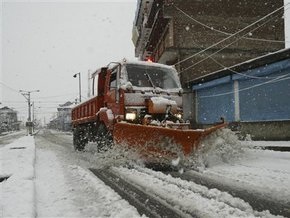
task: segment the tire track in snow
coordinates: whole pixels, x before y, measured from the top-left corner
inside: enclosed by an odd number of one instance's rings
[[[275,215],[281,215],[286,217],[290,217],[290,206],[282,202],[277,201],[276,199],[272,199],[267,195],[256,190],[250,187],[236,187],[224,181],[222,182],[193,171],[189,173],[185,173],[181,175],[177,173],[170,173],[170,175],[176,178],[180,178],[187,181],[191,181],[196,183],[207,187],[210,189],[217,189],[221,191],[226,192],[230,194],[235,197],[242,199],[250,204],[252,208],[258,211],[264,211],[268,210]]]
[[[160,172],[156,172],[145,168],[137,167],[137,169],[113,168],[113,171],[119,175],[128,182],[146,190],[149,194],[154,196],[181,210],[187,213],[192,213],[199,217],[250,217],[272,217],[268,210],[260,212],[256,211],[246,202],[241,199],[236,198],[225,192],[222,192],[216,189],[209,190],[207,187],[196,184],[191,181],[182,180],[181,178],[175,178]]]
[[[137,209],[140,214],[144,214],[149,217],[155,218],[160,217],[197,217],[193,214],[185,214],[171,207],[171,205],[167,205],[159,201],[155,198],[147,194],[143,188],[143,190],[139,189],[135,186],[134,186],[123,179],[119,177],[109,170],[104,170],[90,169],[93,173],[107,185],[117,192],[122,198],[126,200]]]

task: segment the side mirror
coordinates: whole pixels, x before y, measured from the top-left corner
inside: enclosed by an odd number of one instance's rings
[[[107,73],[107,69],[109,68],[104,67],[102,68],[101,69],[101,73],[100,71],[99,76],[103,79],[105,79]]]

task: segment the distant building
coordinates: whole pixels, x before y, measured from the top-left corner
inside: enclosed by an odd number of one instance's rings
[[[59,122],[59,126],[60,130],[65,131],[70,131],[71,129],[71,112],[72,108],[75,104],[71,102],[66,102],[65,104],[59,105],[60,106],[56,109],[58,110],[58,115],[57,115]]]
[[[214,72],[206,76],[202,76],[190,82],[191,92],[185,96],[185,102],[189,102],[184,107],[185,118],[190,120],[197,126],[217,123],[222,116],[231,126],[235,130],[240,131],[242,135],[251,134],[253,139],[262,140],[290,140],[290,49],[284,49],[274,53],[259,57],[231,67],[230,68]]]
[[[51,120],[50,121],[47,126],[49,129],[58,129],[59,123],[58,119],[56,118],[58,117],[54,118]]]
[[[1,108],[0,109],[0,132],[10,131],[19,130],[20,128],[20,123],[22,122],[18,121],[17,114],[18,113],[14,110],[8,107],[3,107]]]
[[[72,108],[75,104],[71,102],[67,102],[58,106],[57,111],[57,117],[51,121],[50,120],[49,127],[50,128],[57,129],[63,131],[70,131],[71,129],[71,112]]]
[[[197,78],[256,57],[284,48],[284,15],[283,0],[271,0],[267,1],[261,0],[219,0],[217,1],[211,0],[138,0],[135,20],[133,30],[132,39],[135,45],[135,56],[143,60],[150,59],[160,63],[171,65],[175,65],[180,73],[182,83],[184,87]],[[239,33],[234,38],[230,35],[235,33]],[[268,17],[260,19],[267,15]],[[225,40],[221,43],[217,43],[223,40]],[[206,52],[202,51],[207,48]]]

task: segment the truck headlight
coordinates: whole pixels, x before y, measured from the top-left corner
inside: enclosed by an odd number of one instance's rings
[[[127,112],[125,115],[125,119],[128,120],[132,120],[132,121],[136,119],[137,116],[136,113],[132,112]]]
[[[182,119],[182,114],[180,113],[174,115],[176,116],[176,117],[180,119]]]

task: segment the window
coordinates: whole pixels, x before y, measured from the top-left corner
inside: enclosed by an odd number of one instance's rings
[[[93,78],[92,90],[92,94],[93,96],[98,95],[98,78],[99,74],[95,74],[95,76]]]
[[[116,89],[117,85],[117,68],[112,72],[110,80],[110,90],[112,90]]]
[[[133,86],[142,87],[158,87],[163,89],[167,89],[180,88],[180,85],[174,70],[169,68],[165,68],[153,66],[128,64],[127,66],[128,78],[130,82],[131,82]]]

